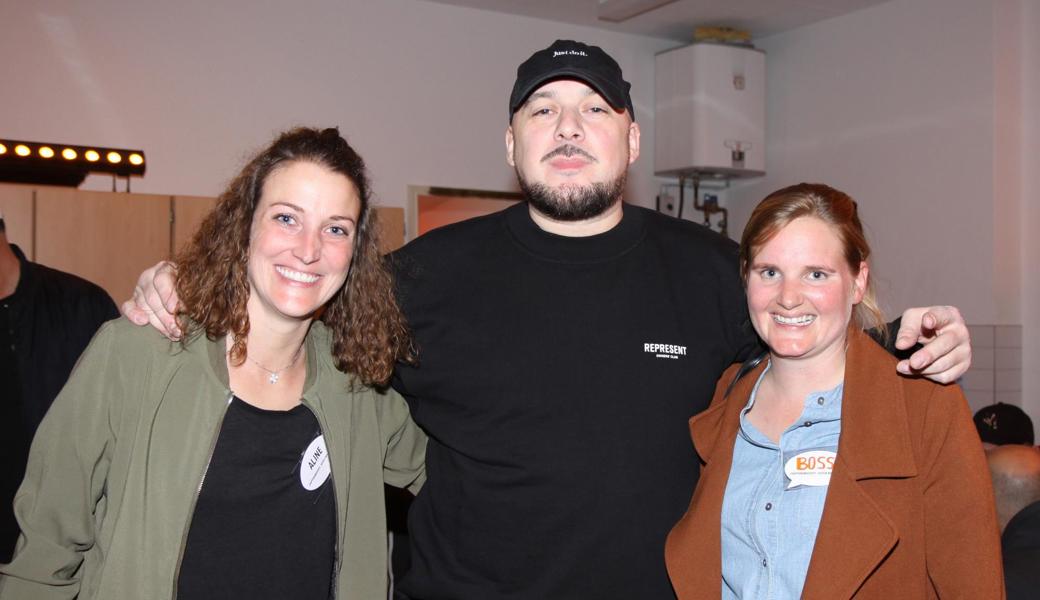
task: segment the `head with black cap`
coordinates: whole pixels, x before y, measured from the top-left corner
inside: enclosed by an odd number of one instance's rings
[[[629,83],[624,80],[618,63],[598,47],[567,40],[558,40],[548,48],[537,52],[519,66],[509,105],[510,124],[506,132],[507,162],[516,169],[521,188],[535,212],[549,220],[563,224],[601,219],[620,221],[620,203],[628,167],[639,155],[639,126],[635,123]]]

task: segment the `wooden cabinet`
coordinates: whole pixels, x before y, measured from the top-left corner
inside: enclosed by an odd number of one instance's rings
[[[6,184],[0,186],[0,212],[5,220],[6,234],[9,242],[17,245],[31,261],[34,257],[34,237],[33,218],[34,188],[30,186]]]
[[[172,237],[171,256],[180,251],[190,240],[201,223],[216,203],[216,199],[208,197],[188,196],[173,196],[171,200],[172,208]]]
[[[51,188],[37,190],[35,201],[35,262],[78,275],[103,287],[118,302],[130,297],[139,274],[148,267],[168,257],[170,249],[170,197],[128,193],[90,192],[71,189]]]
[[[19,245],[30,260],[81,276],[102,286],[117,303],[129,298],[140,272],[159,261],[172,257],[190,238],[199,224],[215,203],[215,198],[201,197],[82,191],[69,188],[0,184],[0,209],[4,215],[9,241]],[[386,252],[400,247],[404,241],[403,209],[395,207],[379,207],[379,218],[384,236],[383,247]]]

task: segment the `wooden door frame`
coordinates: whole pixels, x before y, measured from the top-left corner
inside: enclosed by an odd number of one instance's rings
[[[408,185],[405,212],[405,243],[417,238],[418,228],[419,205],[418,200],[420,196],[468,197],[497,200],[524,201],[523,194],[517,191],[504,191],[482,190],[433,186]]]

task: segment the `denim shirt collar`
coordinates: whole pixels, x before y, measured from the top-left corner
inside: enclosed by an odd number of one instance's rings
[[[785,434],[799,427],[824,422],[837,421],[841,419],[841,411],[844,382],[828,390],[811,392],[804,398],[800,420],[792,424],[785,430]],[[764,448],[777,449],[779,445],[767,437],[750,423],[748,419],[748,414],[752,409],[756,401],[758,391],[766,374],[771,369],[771,363],[767,363],[766,367],[762,370],[755,383],[747,403],[740,413],[740,426],[738,434],[748,442]]]
[[[843,402],[842,411],[843,427],[839,453],[853,479],[860,480],[881,477],[906,477],[918,475],[914,462],[905,402],[900,381],[876,377],[873,370],[880,364],[895,371],[896,360],[861,331],[852,329],[849,335],[843,391],[844,399],[855,397],[856,401]],[[763,361],[760,365],[736,382],[725,399],[691,419],[690,426],[697,453],[707,463],[715,453],[722,451],[729,453],[731,449],[718,446],[717,441],[729,439],[740,426],[740,414],[767,364]],[[871,436],[874,431],[888,431],[883,443]]]

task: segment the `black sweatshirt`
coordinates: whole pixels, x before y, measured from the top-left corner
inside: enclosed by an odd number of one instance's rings
[[[585,238],[560,237],[539,229],[522,203],[499,213],[434,230],[394,254],[401,300],[420,350],[420,367],[399,367],[394,384],[409,400],[414,418],[431,436],[427,454],[428,479],[409,515],[413,565],[398,588],[413,599],[672,599],[663,559],[664,537],[686,508],[697,478],[697,461],[687,430],[687,419],[708,406],[716,381],[725,368],[751,354],[758,343],[748,321],[735,244],[701,226],[625,204],[622,222],[607,233]]]

